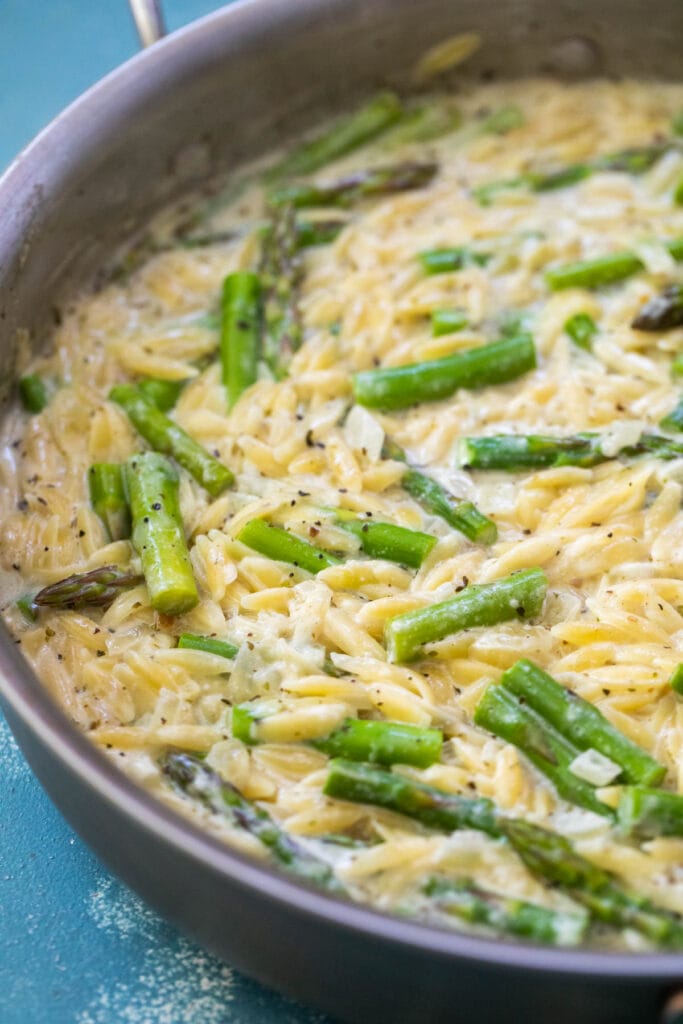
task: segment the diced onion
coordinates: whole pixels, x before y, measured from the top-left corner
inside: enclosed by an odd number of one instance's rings
[[[595,786],[605,786],[615,780],[621,772],[621,766],[615,763],[595,749],[589,748],[577,756],[569,765],[569,769],[574,775]]]

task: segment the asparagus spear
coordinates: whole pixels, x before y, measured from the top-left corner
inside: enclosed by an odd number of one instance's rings
[[[118,385],[111,390],[109,397],[123,408],[136,429],[155,451],[172,456],[215,498],[235,481],[232,472],[220,462],[173,421],[151,403],[133,385]]]
[[[324,739],[312,741],[311,745],[334,758],[341,758],[353,761],[362,761],[389,765],[400,763],[425,768],[440,759],[443,740],[443,734],[438,729],[427,729],[400,722],[363,720],[347,718],[341,727]]]
[[[122,590],[131,588],[142,582],[143,577],[137,574],[125,571],[112,564],[83,573],[75,574],[44,588],[33,597],[33,604],[40,607],[71,609],[89,606],[97,606],[106,607],[112,603]]]
[[[533,340],[529,334],[520,334],[438,359],[425,362],[358,372],[353,379],[353,389],[356,402],[367,407],[391,410],[409,407],[421,402],[435,401],[448,397],[460,388],[472,390],[510,381],[536,367],[536,355]]]
[[[578,347],[590,352],[593,346],[593,340],[598,331],[598,327],[593,318],[590,314],[583,312],[579,312],[570,317],[564,324],[564,331]]]
[[[240,648],[228,641],[213,637],[202,636],[194,634],[184,633],[179,636],[177,646],[181,649],[191,649],[213,654],[229,659],[234,659]]]
[[[669,141],[638,147],[633,147],[586,162],[567,165],[550,172],[530,172],[508,179],[486,183],[473,189],[473,194],[482,206],[490,205],[491,200],[500,192],[518,188],[527,188],[535,192],[543,192],[559,189],[579,182],[599,171],[621,171],[635,175],[643,173],[651,168],[675,143]]]
[[[641,309],[630,325],[636,329],[646,331],[660,331],[683,325],[683,286],[674,283],[668,287],[660,294],[648,301]]]
[[[678,206],[683,205],[683,177],[679,179],[679,180],[674,189],[673,196],[674,203]]]
[[[296,226],[297,245],[299,249],[327,244],[334,241],[347,224],[347,220],[337,219],[313,220],[297,219]]]
[[[593,916],[610,925],[634,928],[658,944],[680,947],[683,943],[683,921],[678,915],[658,907],[639,895],[622,886],[616,877],[580,856],[568,840],[552,832],[518,819],[499,818],[499,829],[532,873],[564,890],[576,900],[586,906]]]
[[[667,773],[665,768],[612,725],[599,709],[559,683],[529,659],[520,659],[501,676],[501,685],[535,711],[580,750],[594,749],[622,768],[623,779],[628,782],[652,785],[659,783]]]
[[[401,164],[360,170],[327,185],[304,184],[287,185],[274,191],[268,197],[274,206],[291,205],[297,208],[325,206],[345,207],[363,199],[394,194],[400,192],[424,187],[430,183],[437,171],[437,165],[432,162],[406,162]]]
[[[505,134],[512,130],[522,126],[525,122],[525,117],[521,109],[515,105],[511,104],[502,107],[488,115],[481,123],[479,127],[482,134],[496,134],[500,135]]]
[[[340,563],[340,559],[312,545],[282,528],[268,523],[262,519],[255,519],[248,522],[237,535],[237,540],[260,553],[274,560],[286,562],[315,574],[323,569]]]
[[[220,356],[223,382],[227,394],[228,408],[232,409],[239,398],[256,380],[260,350],[261,316],[261,283],[258,275],[249,271],[236,271],[226,276],[223,282]]]
[[[596,289],[623,280],[644,269],[644,264],[637,254],[627,251],[623,251],[604,256],[562,265],[548,269],[545,274],[546,281],[552,290],[558,290],[566,288],[577,288]],[[665,246],[675,261],[683,261],[683,238],[666,241]]]
[[[269,178],[279,178],[306,175],[348,153],[381,134],[401,117],[403,108],[400,100],[393,92],[382,92],[352,114],[340,119],[327,131],[315,137],[285,157],[269,173]]]
[[[107,463],[95,463],[89,468],[88,475],[89,494],[92,507],[103,523],[111,540],[119,540],[129,537],[131,528],[130,511],[126,494],[122,465]]]
[[[458,444],[458,462],[461,467],[472,469],[493,469],[514,472],[518,470],[565,466],[569,465],[591,467],[616,457],[630,459],[650,454],[665,460],[683,457],[683,445],[661,435],[643,434],[636,444],[623,447],[617,454],[604,454],[601,447],[602,439],[598,434],[585,433],[567,437],[553,437],[541,435],[496,435],[474,438],[461,438]]]
[[[355,536],[359,541],[362,550],[371,557],[389,560],[418,569],[436,543],[436,538],[432,535],[398,526],[390,523],[360,519],[352,513],[339,509],[333,510],[335,524]]]
[[[510,692],[502,684],[488,687],[478,705],[474,717],[475,724],[517,747],[537,769],[550,780],[561,797],[570,802],[606,817],[614,817],[611,808],[597,798],[594,786],[572,773],[571,765],[581,751],[531,707],[525,705],[524,699]]]
[[[623,833],[643,840],[659,836],[683,836],[683,797],[677,793],[640,785],[622,787],[617,812],[618,822]]]
[[[37,372],[21,377],[19,381],[19,392],[22,404],[25,410],[33,414],[41,412],[49,402],[49,395],[47,386],[44,380]]]
[[[402,487],[428,512],[442,518],[452,526],[473,541],[491,545],[497,538],[497,528],[495,523],[480,512],[473,503],[456,498],[435,480],[412,467],[407,469],[400,481]],[[406,452],[395,442],[386,438],[382,452],[383,458],[407,462]]]
[[[426,142],[448,134],[460,127],[462,123],[462,113],[452,105],[430,103],[406,109],[398,121],[386,132],[383,143],[387,148],[420,142]]]
[[[679,664],[672,674],[669,680],[669,684],[674,691],[680,695],[683,695],[683,664]]]
[[[673,432],[679,432],[683,431],[683,398],[681,398],[673,409],[664,417],[660,420],[659,425],[664,429]]]
[[[179,615],[193,608],[199,602],[186,542],[179,503],[179,481],[177,472],[168,460],[155,452],[147,452],[133,456],[127,463],[125,471],[133,525],[132,542],[141,559],[151,605],[155,610],[168,615]]]
[[[36,622],[38,617],[38,609],[35,605],[34,594],[28,593],[20,597],[15,603],[17,608],[28,622]]]
[[[299,249],[294,209],[291,205],[274,210],[270,223],[263,236],[260,270],[263,292],[263,356],[277,380],[285,376],[292,356],[300,347],[303,341],[303,328],[299,303],[299,293],[303,272]]]
[[[175,405],[187,381],[175,381],[153,378],[149,378],[140,381],[137,386],[142,395],[158,409],[163,412],[170,411]]]
[[[450,333],[459,331],[465,328],[469,325],[469,320],[466,314],[463,310],[455,308],[434,309],[431,314],[432,330],[433,336],[441,336]]]
[[[474,250],[466,246],[439,248],[422,251],[417,255],[426,274],[440,274],[459,270],[471,266],[485,266],[491,258],[491,254]]]
[[[169,778],[177,790],[202,804],[211,812],[225,817],[235,826],[253,835],[269,850],[275,861],[293,875],[332,894],[344,895],[345,891],[328,865],[310,853],[293,839],[272,819],[268,813],[244,797],[235,786],[225,780],[196,757],[181,752],[168,752],[160,760],[161,769]]]
[[[487,584],[469,586],[454,598],[394,617],[386,623],[385,638],[391,663],[408,661],[418,656],[423,645],[437,641],[453,633],[477,627],[494,625],[514,618],[523,619],[534,618],[540,614],[547,588],[547,578],[540,568],[529,568]]]
[[[323,788],[325,795],[353,802],[372,804],[409,816],[427,827],[447,832],[468,828],[480,830],[494,837],[499,835],[495,805],[487,797],[470,798],[445,792],[434,787],[411,780],[400,774],[370,765],[342,759],[330,761],[328,775]]]
[[[455,880],[433,877],[424,886],[423,891],[433,902],[437,909],[449,915],[454,915],[471,924],[481,924],[499,933],[519,936],[538,942],[567,946],[579,945],[585,936],[589,919],[587,914],[571,913],[551,910],[535,904],[499,895],[482,889],[469,879]]]

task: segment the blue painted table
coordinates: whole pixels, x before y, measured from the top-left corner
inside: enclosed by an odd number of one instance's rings
[[[39,787],[0,716],[0,1023],[5,1024],[324,1024],[324,1019],[271,993],[233,971],[179,935],[102,867],[55,810]],[[32,136],[75,96],[138,49],[126,0],[0,0],[0,169]],[[163,0],[170,30],[220,6],[215,0]]]

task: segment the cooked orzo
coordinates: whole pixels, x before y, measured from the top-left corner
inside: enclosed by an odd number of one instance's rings
[[[567,85],[535,80],[407,101],[384,93],[285,156],[233,176],[228,189],[160,219],[108,286],[65,309],[48,354],[24,367],[22,403],[4,430],[1,495],[4,614],[27,659],[75,725],[140,784],[230,843],[326,891],[443,926],[562,944],[590,943],[634,950],[683,945],[683,446],[683,175],[683,87],[629,82]]]

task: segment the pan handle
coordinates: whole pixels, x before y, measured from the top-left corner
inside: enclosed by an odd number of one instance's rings
[[[147,47],[153,44],[163,37],[166,33],[163,16],[159,0],[128,0],[131,11],[142,46]]]

